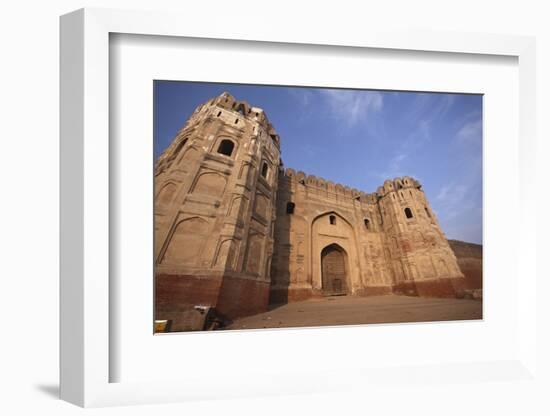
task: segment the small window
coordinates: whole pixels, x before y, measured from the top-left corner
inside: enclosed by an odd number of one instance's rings
[[[287,215],[288,214],[293,214],[294,212],[295,204],[292,202],[288,202],[286,208]]]
[[[329,219],[331,225],[335,225],[336,223],[336,216],[332,215],[331,216],[330,214]]]
[[[413,218],[413,215],[411,209],[407,207],[406,209],[405,207],[404,213],[405,211],[406,218],[411,219],[409,218]]]
[[[431,215],[427,207],[425,207],[426,215],[427,213],[428,218],[431,218]]]
[[[239,120],[238,118],[236,119],[235,120],[234,124],[237,124]]]
[[[262,169],[261,174],[263,178],[267,178],[268,170],[268,166],[266,162],[264,162],[262,166]]]
[[[231,156],[234,148],[234,143],[230,140],[222,140],[218,148],[217,152],[221,154],[223,154],[227,156]]]
[[[218,111],[217,117],[220,117],[222,113],[221,110],[219,113]]]
[[[365,226],[367,230],[370,230],[370,220],[367,218],[365,218],[364,221]]]

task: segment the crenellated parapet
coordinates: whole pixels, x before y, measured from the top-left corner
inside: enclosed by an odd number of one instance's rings
[[[214,98],[197,108],[194,115],[203,112],[208,112],[210,117],[217,118],[223,115],[229,115],[234,116],[236,121],[240,118],[256,123],[264,130],[274,143],[278,150],[280,150],[280,138],[264,111],[264,110],[258,107],[251,106],[245,101],[236,100],[231,94],[225,92]]]
[[[382,186],[378,187],[376,192],[370,193],[362,191],[313,175],[308,175],[301,171],[296,171],[292,168],[288,168],[281,172],[282,177],[292,183],[323,189],[343,196],[358,200],[362,202],[374,204],[381,198],[392,192],[407,189],[416,189],[420,190],[422,186],[419,181],[409,176],[399,177],[392,180],[386,180]]]
[[[378,188],[376,193],[381,197],[388,195],[389,193],[398,191],[404,189],[421,189],[421,185],[419,181],[413,178],[408,176],[398,177],[392,180],[386,180],[383,185]]]
[[[351,200],[357,200],[363,203],[374,204],[378,201],[378,197],[376,193],[368,193],[326,179],[312,175],[308,175],[301,171],[296,171],[292,168],[288,168],[281,172],[282,179],[288,181],[294,185],[301,185],[332,193]]]

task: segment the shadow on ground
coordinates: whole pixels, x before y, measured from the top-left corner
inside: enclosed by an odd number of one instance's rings
[[[36,390],[37,390],[43,393],[43,394],[55,399],[59,399],[59,385],[57,384],[38,384],[40,385],[35,385]]]

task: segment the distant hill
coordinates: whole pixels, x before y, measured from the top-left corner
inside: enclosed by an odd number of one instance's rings
[[[482,289],[482,257],[483,247],[479,244],[465,242],[457,240],[448,240],[452,250],[457,258],[459,266],[466,278],[466,289]]]

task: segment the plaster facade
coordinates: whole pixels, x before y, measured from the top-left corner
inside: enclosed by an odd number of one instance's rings
[[[280,303],[328,295],[349,295],[364,296],[394,293],[423,296],[456,297],[464,292],[464,276],[418,181],[410,177],[387,180],[374,193],[366,193],[282,166],[279,137],[263,110],[224,93],[198,107],[157,161],[155,172],[155,297],[156,319],[172,319],[197,305],[208,305],[229,319],[265,311],[270,303]]]

